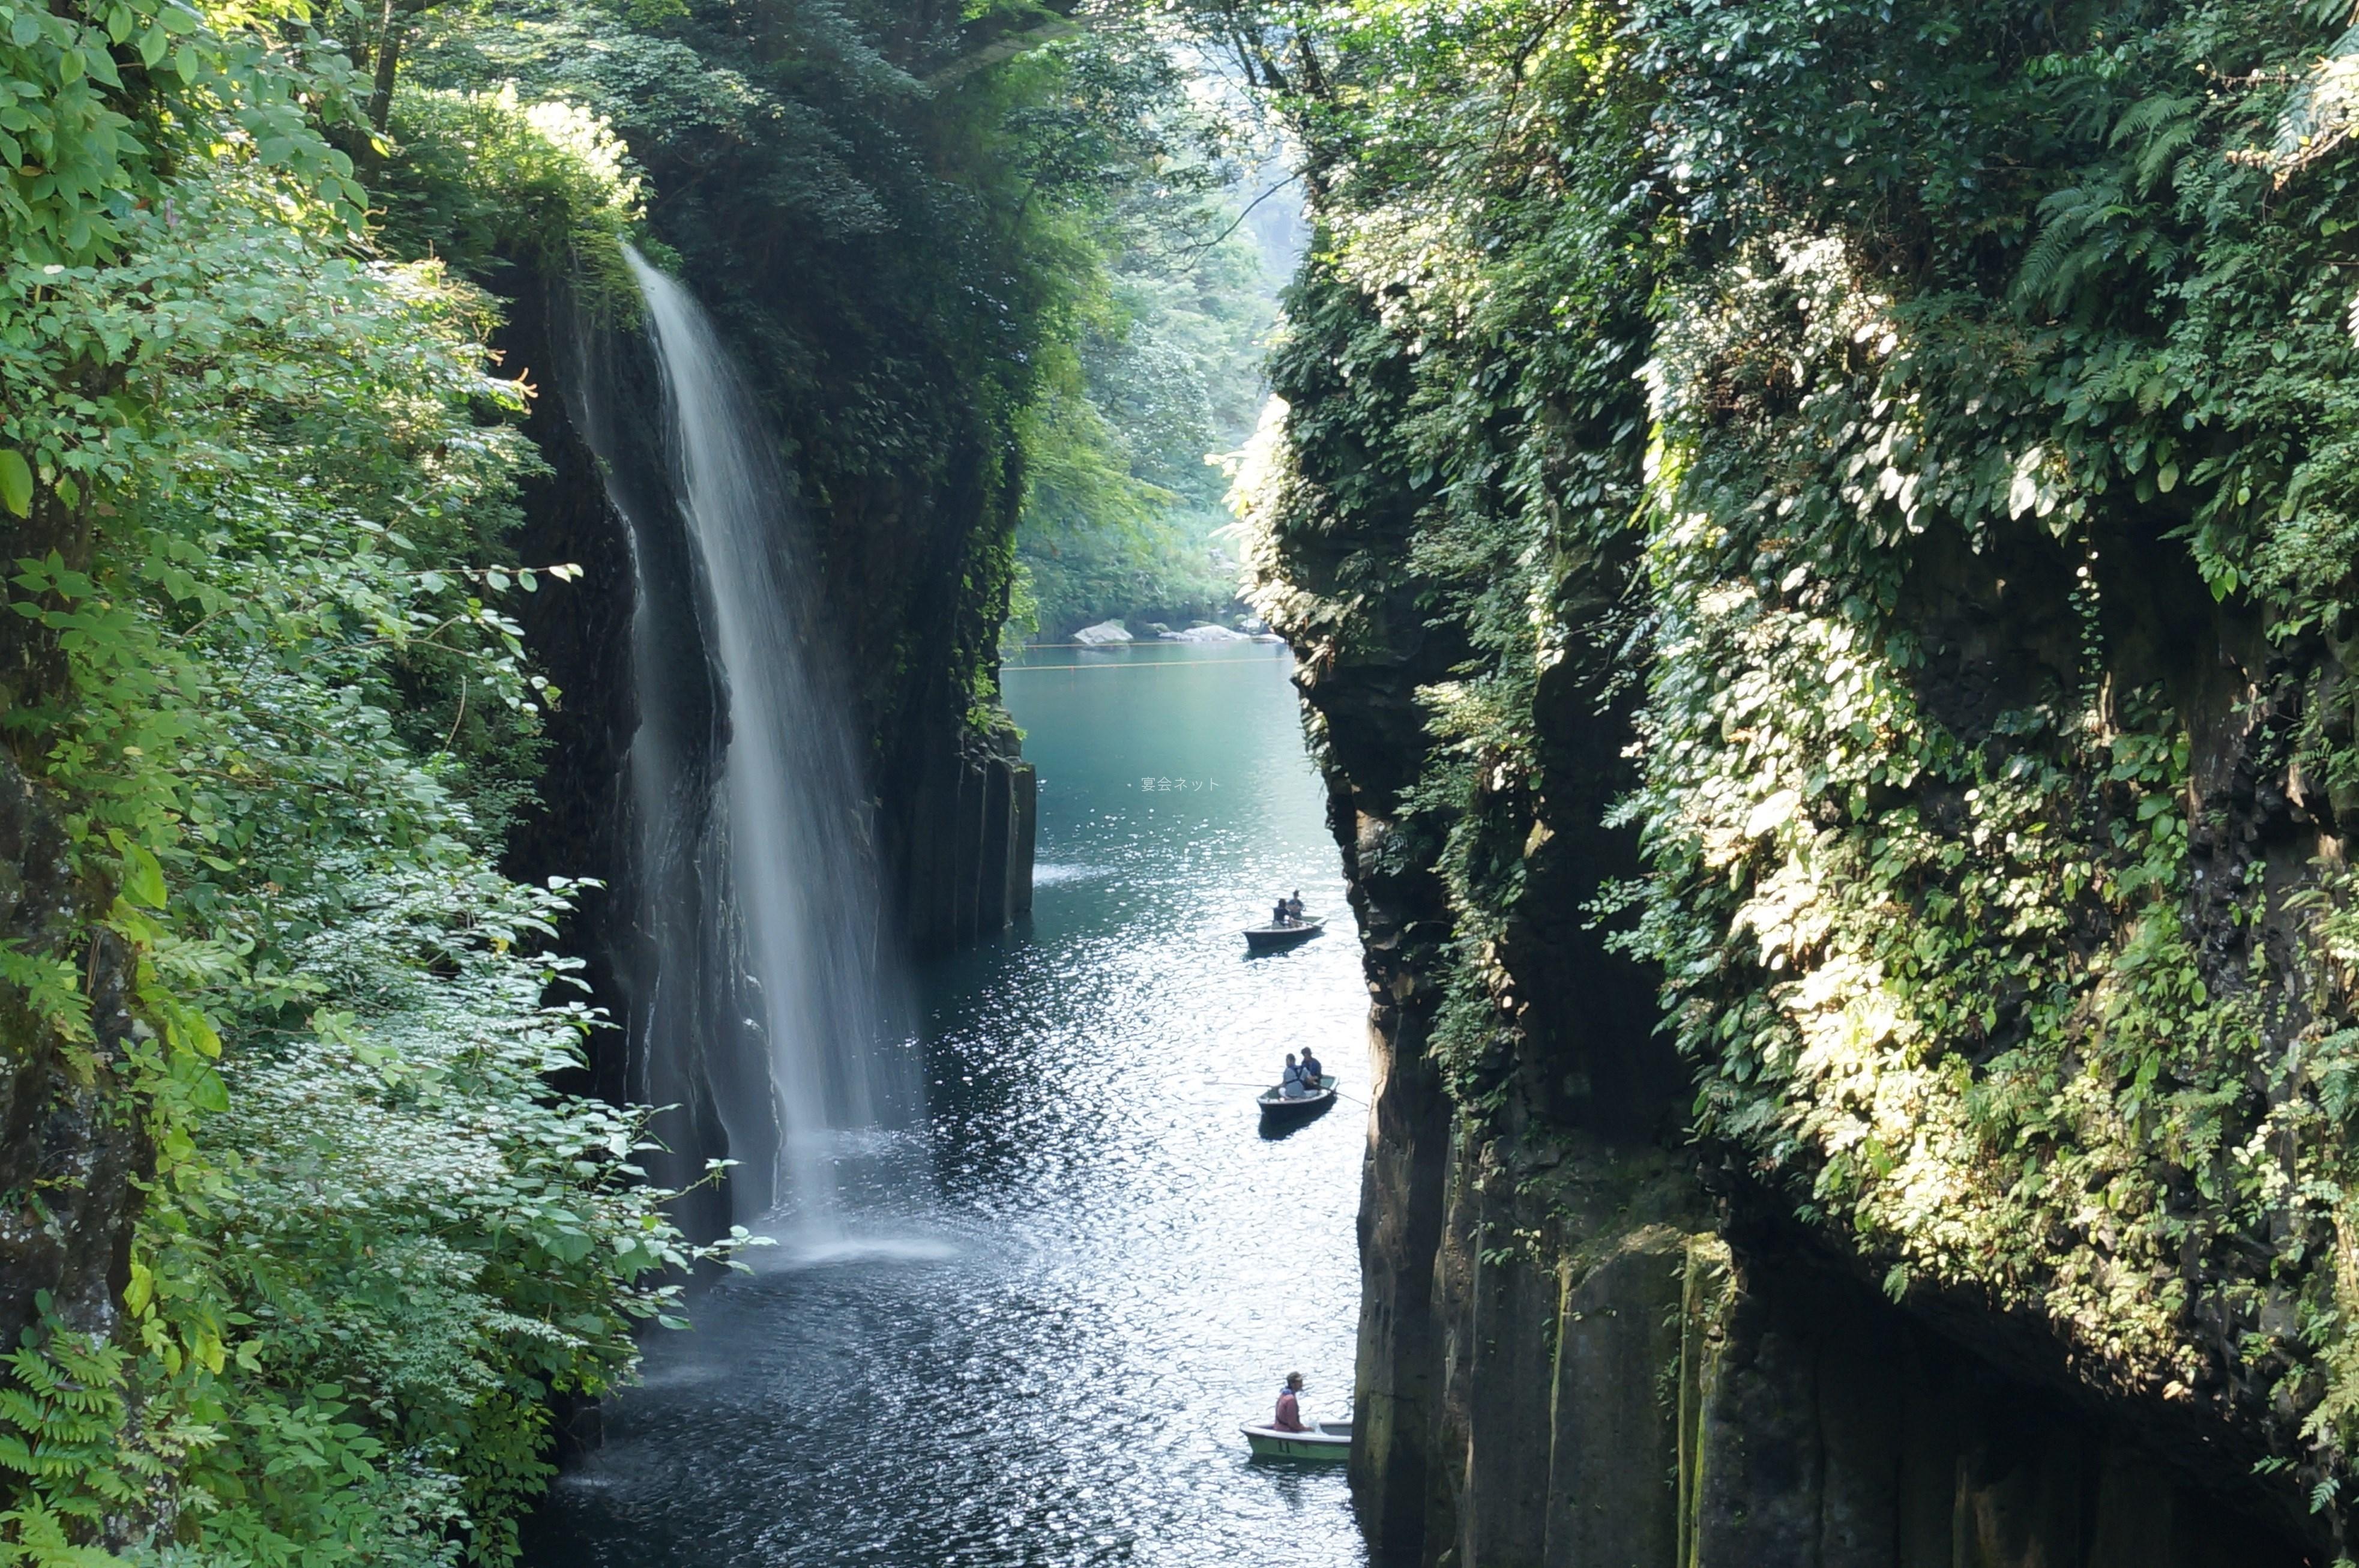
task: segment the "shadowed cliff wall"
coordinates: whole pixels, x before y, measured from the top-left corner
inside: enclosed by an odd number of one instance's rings
[[[527,428],[549,467],[524,494],[527,523],[516,547],[528,562],[581,564],[582,579],[538,593],[523,613],[528,644],[564,697],[549,717],[541,807],[519,828],[508,861],[516,875],[592,877],[559,945],[587,956],[592,994],[617,1019],[656,984],[653,934],[640,928],[640,891],[633,883],[627,753],[642,716],[631,661],[634,584],[630,534],[618,501],[665,538],[685,533],[659,520],[677,516],[659,419],[661,383],[643,333],[589,321],[566,292],[521,273],[501,343],[505,367],[539,390]],[[938,705],[930,724],[865,753],[881,842],[868,847],[891,930],[876,937],[922,953],[995,933],[1029,910],[1035,786],[1012,731],[969,734],[964,714]],[[625,1029],[607,1029],[591,1041],[594,1092],[616,1103],[647,1095],[674,1105],[655,1128],[671,1150],[662,1180],[691,1181],[706,1160],[731,1156],[720,1105],[728,1095],[761,1092],[735,1083],[713,1040],[671,1041],[663,1068],[670,1081],[654,1085]],[[820,596],[830,615],[819,635],[865,647],[899,605],[944,589],[938,577],[959,571],[958,556],[930,556],[911,548],[893,604],[867,605],[839,583]],[[726,740],[718,675],[672,692],[664,724],[690,756],[715,768]],[[726,1195],[708,1187],[683,1199],[682,1223],[693,1235],[721,1235],[731,1222]],[[638,568],[672,584],[669,602],[689,603],[690,563],[655,553]],[[934,498],[951,519],[973,495]],[[885,776],[887,755],[917,776]],[[989,517],[969,511],[964,527],[987,530]],[[658,634],[694,641],[692,624]]]

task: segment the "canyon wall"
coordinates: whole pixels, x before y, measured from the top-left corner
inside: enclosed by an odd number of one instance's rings
[[[915,953],[939,952],[995,932],[1029,911],[1035,781],[1012,725],[973,710],[969,689],[995,671],[995,652],[982,657],[948,630],[978,608],[975,557],[1001,548],[1014,523],[1007,501],[954,484],[875,507],[869,494],[809,506],[824,623],[812,633],[833,643],[853,680],[880,838],[871,850],[898,935]],[[653,362],[637,332],[586,319],[564,287],[521,276],[500,344],[505,367],[539,388],[528,429],[549,468],[527,485],[519,554],[529,561],[582,564],[581,582],[538,597],[525,608],[529,642],[565,696],[548,722],[549,790],[512,855],[520,870],[604,877],[616,870],[625,755],[638,720],[629,666],[632,580],[627,530],[613,496],[653,517],[676,509],[654,409],[661,394]],[[681,691],[690,708],[710,707],[714,691]],[[906,684],[879,681],[879,666],[908,673]]]
[[[2353,48],[2337,17],[2250,6],[1769,4],[1506,8],[1406,33],[1342,16],[1301,38],[1239,36],[1240,57],[1300,128],[1319,235],[1274,365],[1284,416],[1242,476],[1260,608],[1294,645],[1367,953],[1378,1083],[1364,1186],[1356,1499],[1380,1554],[1431,1564],[2329,1563],[2345,1553],[2354,1334],[2351,789],[2353,572],[2339,387],[2354,357],[2332,248],[2351,154],[2321,93]]]
[[[1365,953],[1375,1075],[1359,1225],[1363,1278],[1352,1489],[1376,1562],[1462,1568],[1738,1568],[1789,1564],[1837,1568],[2223,1567],[2325,1562],[2334,1544],[2299,1501],[2254,1475],[2267,1449],[2253,1433],[2087,1379],[2051,1327],[1981,1295],[1919,1291],[1897,1307],[1854,1253],[1809,1226],[1732,1151],[1688,1134],[1694,1083],[1659,1024],[1657,974],[1604,946],[1584,910],[1601,885],[1639,865],[1636,834],[1598,825],[1614,790],[1630,787],[1631,713],[1565,675],[1533,716],[1550,764],[1526,843],[1520,898],[1495,953],[1489,1001],[1514,1033],[1513,1056],[1478,1107],[1451,1094],[1432,1047],[1438,1001],[1460,963],[1434,847],[1401,809],[1420,757],[1417,686],[1448,678],[1464,642],[1399,610],[1411,593],[1371,591],[1365,570],[1399,544],[1379,527],[1324,529],[1287,556],[1285,628],[1295,640]]]

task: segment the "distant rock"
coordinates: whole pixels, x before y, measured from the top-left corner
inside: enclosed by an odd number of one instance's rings
[[[1195,626],[1181,632],[1167,632],[1161,635],[1167,639],[1192,643],[1226,643],[1250,640],[1245,634],[1223,626],[1209,624]]]
[[[1081,629],[1073,634],[1072,640],[1077,643],[1093,646],[1134,641],[1132,635],[1120,620],[1108,620]]]
[[[1248,634],[1258,635],[1267,633],[1270,629],[1265,621],[1257,617],[1248,617],[1239,620],[1239,629]]]
[[[1150,622],[1146,624],[1146,630],[1159,637],[1172,636],[1172,628],[1163,623]]]

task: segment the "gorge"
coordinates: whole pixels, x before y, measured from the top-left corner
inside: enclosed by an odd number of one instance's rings
[[[0,502],[12,539],[1,643],[0,1550],[27,1564],[1396,1562],[1425,1568],[2343,1563],[2359,1372],[2354,632],[2353,194],[2359,40],[2348,0],[1625,0],[939,6],[925,0],[502,0],[478,7],[0,4]],[[1355,1403],[1349,1477],[1253,1465],[1234,1432],[1299,1360],[1321,1415]],[[1287,641],[1055,646],[1114,612],[1212,616],[1232,552],[1252,610]],[[1245,1113],[1297,1041],[1368,1099],[1266,1139]],[[1310,234],[1276,315],[1251,232],[1273,144],[1289,148]],[[1349,930],[1249,964],[1235,928],[1296,884]]]

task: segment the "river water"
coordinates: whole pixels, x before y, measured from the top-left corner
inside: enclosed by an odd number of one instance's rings
[[[1354,1225],[1365,1110],[1350,1103],[1280,1138],[1261,1136],[1250,1085],[1275,1081],[1285,1051],[1309,1040],[1351,1095],[1365,1096],[1364,994],[1321,789],[1306,757],[1283,648],[1154,644],[1109,649],[1038,648],[1006,670],[1006,696],[1040,776],[1039,867],[1029,925],[923,974],[925,1124],[838,1155],[852,1195],[842,1240],[755,1254],[755,1269],[700,1298],[693,1330],[650,1343],[647,1383],[610,1407],[605,1447],[558,1484],[531,1552],[538,1568],[703,1568],[1102,1564],[1359,1564],[1364,1559],[1340,1469],[1251,1462],[1237,1426],[1266,1416],[1284,1372],[1303,1371],[1312,1416],[1342,1415],[1349,1398],[1357,1301]],[[1237,931],[1292,887],[1340,927],[1291,953],[1248,960]]]

